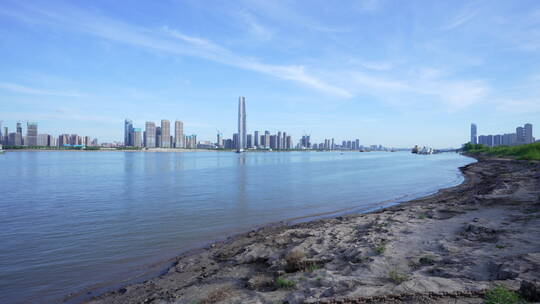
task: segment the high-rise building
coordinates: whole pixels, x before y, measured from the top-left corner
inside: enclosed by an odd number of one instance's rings
[[[69,144],[73,146],[80,145],[82,145],[82,139],[79,135],[75,134],[71,134],[69,137]]]
[[[522,127],[517,127],[516,130],[516,132],[518,144],[522,144],[526,143],[525,138],[525,129]]]
[[[503,135],[494,135],[493,138],[493,146],[501,146],[502,144],[502,139]]]
[[[233,139],[232,139],[234,147],[237,149],[238,149],[239,143],[239,135],[238,133],[234,133],[233,135]]]
[[[473,144],[478,144],[477,133],[477,125],[473,123],[471,124],[470,135],[470,143]]]
[[[532,124],[528,123],[524,125],[524,135],[525,141],[528,145],[529,144],[534,142],[533,132],[533,128]]]
[[[237,148],[238,152],[243,152],[246,147],[247,135],[246,116],[245,101],[245,97],[241,96],[239,97],[238,112],[238,146]]]
[[[222,135],[218,130],[217,135],[217,136],[216,140],[217,138],[216,144],[217,148],[223,148],[224,144],[223,146],[223,140]]]
[[[133,128],[132,127],[130,136],[131,146],[140,148],[141,147],[143,146],[142,139],[141,129],[139,128]]]
[[[27,132],[25,145],[30,146],[37,146],[38,128],[38,124],[35,122],[27,122]]]
[[[286,138],[286,149],[292,149],[292,140],[290,135],[289,134]]]
[[[124,146],[133,146],[133,142],[131,138],[131,136],[133,129],[133,124],[131,120],[127,119],[125,119],[124,126]]]
[[[69,134],[61,134],[58,139],[58,146],[62,147],[70,144],[69,141]]]
[[[144,144],[145,147],[150,148],[155,148],[156,146],[156,127],[154,122],[146,122],[145,125]]]
[[[254,131],[254,147],[257,148],[258,148],[260,144],[259,141],[260,140],[259,135],[259,131]]]
[[[267,149],[271,148],[270,147],[270,133],[269,131],[265,131],[264,138],[264,147]]]
[[[175,128],[174,147],[177,148],[185,148],[184,139],[183,123],[184,122],[176,120],[178,121],[175,121]]]
[[[270,144],[269,144],[271,149],[277,149],[277,135],[270,135],[270,141],[269,139]]]
[[[300,146],[301,144],[301,148],[306,149],[307,149],[311,148],[310,137],[309,135],[304,135],[303,137],[302,135]]]
[[[282,149],[282,132],[280,131],[278,131],[276,139],[276,149]]]
[[[246,141],[247,139],[246,144],[246,146],[248,149],[253,148],[253,138],[252,134],[247,134]]]
[[[160,147],[165,148],[170,148],[171,139],[170,132],[170,121],[166,120],[161,120],[161,134],[159,139],[160,141]]]
[[[3,135],[4,139],[3,138],[3,143],[7,145],[8,143],[8,138],[9,134],[8,131],[8,127],[4,127],[4,131]]]
[[[48,134],[39,134],[37,137],[37,146],[43,146],[41,147],[51,146],[50,141],[51,136]]]

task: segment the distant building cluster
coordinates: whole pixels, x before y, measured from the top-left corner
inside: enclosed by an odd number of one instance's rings
[[[481,144],[489,147],[504,146],[511,146],[534,143],[535,139],[533,136],[533,124],[527,123],[523,126],[517,127],[515,133],[500,134],[494,135],[483,135],[477,136],[477,125],[473,123],[471,126],[471,134],[470,143],[475,144]]]
[[[171,126],[169,120],[161,120],[160,126],[156,126],[155,122],[147,121],[143,132],[140,128],[134,128],[132,121],[127,118],[124,122],[124,147],[151,148],[185,148],[192,149],[197,148],[197,135],[192,135],[186,136],[184,133],[183,121],[175,121],[174,128],[174,134],[171,136]]]
[[[311,143],[310,135],[303,135],[297,144],[294,144],[292,137],[286,132],[282,131],[272,134],[267,130],[263,132],[259,131],[254,131],[252,135],[247,133],[247,127],[246,102],[245,97],[241,96],[238,102],[238,132],[233,134],[232,138],[224,139],[222,134],[218,131],[215,147],[227,149],[236,149],[239,153],[248,149],[263,150],[290,150],[294,149],[303,150],[352,150],[359,151],[363,150],[368,151],[385,151],[389,149],[379,145],[374,145],[367,147],[360,145],[359,139],[348,141],[344,141],[340,144],[336,143],[333,139],[326,139],[320,143]]]
[[[23,125],[21,122],[17,122],[15,132],[9,132],[8,127],[3,127],[3,134],[0,134],[0,144],[7,146],[47,147],[89,147],[98,146],[98,141],[88,136],[80,136],[76,134],[62,134],[57,137],[49,134],[38,134],[38,122],[26,122],[26,134],[23,133]]]

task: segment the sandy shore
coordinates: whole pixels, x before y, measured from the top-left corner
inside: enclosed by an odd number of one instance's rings
[[[540,281],[540,163],[497,159],[481,159],[476,163],[461,168],[466,182],[456,187],[443,190],[436,194],[371,213],[344,216],[288,226],[268,227],[240,235],[197,252],[178,257],[174,265],[164,275],[93,298],[90,303],[482,303],[485,291],[498,283],[517,290],[523,282]]]

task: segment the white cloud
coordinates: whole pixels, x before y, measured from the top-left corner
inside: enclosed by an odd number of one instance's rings
[[[455,29],[464,25],[469,22],[474,18],[476,17],[479,11],[478,9],[474,7],[475,3],[476,2],[471,2],[467,5],[466,5],[460,13],[449,20],[443,27],[444,30],[450,30]]]
[[[255,16],[247,12],[243,12],[239,14],[239,15],[247,26],[248,26],[248,30],[250,34],[258,40],[267,41],[271,40],[273,36],[273,32],[268,28],[264,26],[257,20]]]
[[[383,0],[360,0],[358,4],[358,6],[362,11],[373,12],[378,10],[382,7],[383,3]]]
[[[353,95],[346,89],[339,87],[315,76],[306,70],[305,66],[289,65],[280,65],[268,64],[261,62],[256,59],[236,54],[225,48],[209,40],[187,35],[177,30],[164,27],[160,30],[156,30],[135,26],[109,18],[93,14],[78,9],[70,8],[62,9],[62,14],[49,11],[39,10],[32,7],[27,7],[28,11],[36,16],[31,19],[37,22],[42,18],[44,23],[56,24],[70,30],[77,31],[113,41],[173,54],[198,57],[243,69],[262,73],[286,80],[290,80],[340,98],[348,98]]]

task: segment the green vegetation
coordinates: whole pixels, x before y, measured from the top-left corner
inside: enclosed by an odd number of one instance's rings
[[[509,290],[503,286],[498,286],[486,292],[485,301],[486,304],[522,304],[526,303],[517,293]]]
[[[296,286],[296,282],[292,280],[288,280],[284,278],[280,277],[278,277],[275,282],[275,285],[279,288],[292,288]]]
[[[463,151],[473,154],[484,154],[501,157],[508,157],[515,158],[519,160],[540,160],[540,143],[535,143],[516,146],[509,146],[487,147],[483,145],[479,144],[474,144],[468,143],[463,146]]]
[[[421,219],[425,219],[429,217],[425,214],[423,213],[419,215],[418,218]]]
[[[320,267],[320,266],[313,264],[311,265],[310,265],[305,269],[309,272],[313,272],[321,268]]]
[[[392,269],[388,272],[388,279],[392,282],[399,285],[400,284],[408,279],[410,277],[405,273],[401,272],[396,268]]]
[[[118,147],[115,149],[120,150],[142,150],[142,147]]]
[[[377,246],[374,249],[377,254],[379,254],[379,255],[384,253],[386,249],[385,244],[381,244]]]
[[[499,244],[498,245],[497,243],[496,248],[500,249],[504,249],[506,246]]]

